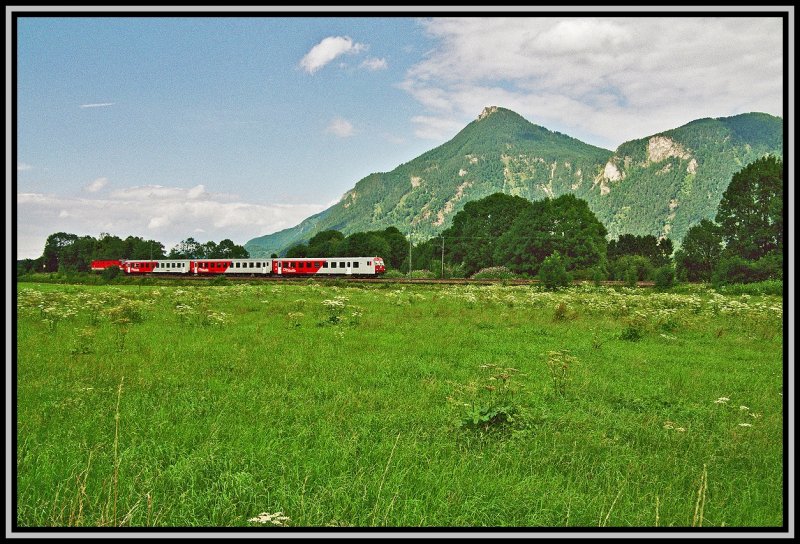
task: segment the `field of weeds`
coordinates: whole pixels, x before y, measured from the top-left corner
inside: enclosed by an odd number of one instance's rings
[[[286,527],[777,527],[784,523],[783,300],[775,296],[723,295],[703,286],[669,293],[584,286],[553,293],[533,287],[296,284],[157,287],[18,284],[16,383],[16,524],[21,527],[247,527],[273,531]]]

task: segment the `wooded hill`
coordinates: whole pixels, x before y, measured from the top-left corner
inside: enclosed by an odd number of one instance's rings
[[[418,243],[440,233],[451,225],[453,216],[468,202],[499,192],[534,201],[571,194],[587,201],[591,210],[606,227],[610,240],[626,233],[671,238],[678,246],[689,228],[704,219],[712,219],[732,175],[746,165],[767,154],[783,156],[783,119],[762,113],[749,113],[726,118],[697,120],[675,129],[624,143],[614,152],[593,146],[534,124],[512,111],[497,107],[487,107],[477,118],[446,143],[386,173],[373,173],[359,181],[337,204],[291,228],[251,240],[244,245],[253,257],[283,254],[289,247],[305,242],[321,231],[335,229],[345,234],[395,227]]]

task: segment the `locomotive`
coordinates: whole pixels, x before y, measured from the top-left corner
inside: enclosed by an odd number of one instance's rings
[[[91,263],[91,271],[102,271],[108,268],[117,267],[127,275],[190,275],[267,276],[293,277],[304,276],[377,276],[385,272],[385,265],[382,257],[370,257],[283,258],[269,259],[249,258],[227,259],[200,259],[114,260],[96,260]]]

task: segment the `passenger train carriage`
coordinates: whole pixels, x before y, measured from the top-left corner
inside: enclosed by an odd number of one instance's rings
[[[238,259],[169,259],[147,260],[103,260],[93,261],[91,267],[95,271],[101,271],[107,268],[117,266],[126,274],[135,275],[152,274],[156,275],[167,274],[216,275],[244,276],[249,275],[292,277],[297,276],[376,276],[385,272],[385,265],[382,257],[327,257],[322,258]]]

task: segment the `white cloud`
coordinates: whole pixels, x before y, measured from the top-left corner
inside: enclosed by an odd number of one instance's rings
[[[318,44],[313,47],[300,61],[300,66],[311,75],[341,55],[346,54],[355,54],[365,50],[367,46],[365,44],[355,43],[350,37],[344,36],[332,36],[324,39]]]
[[[485,106],[496,105],[514,110],[535,123],[611,149],[628,139],[650,135],[704,117],[722,117],[756,110],[782,116],[782,20],[778,17],[686,17],[442,18],[422,21],[423,28],[437,44],[421,61],[409,69],[401,86],[427,110],[415,119],[417,136],[440,140],[453,135],[452,128],[474,120]]]
[[[91,103],[87,104],[83,104],[78,107],[82,108],[89,108],[108,107],[114,105],[114,103]]]
[[[126,188],[107,193],[102,198],[91,196],[81,198],[39,193],[21,193],[17,195],[18,215],[17,228],[18,258],[35,258],[41,256],[47,236],[55,232],[64,232],[97,237],[102,231],[123,237],[131,235],[159,241],[169,250],[182,240],[197,233],[204,233],[208,240],[218,241],[228,238],[241,245],[253,238],[297,225],[304,219],[325,209],[325,204],[267,204],[243,202],[231,195],[207,192],[202,185],[187,189],[152,185]]]
[[[84,190],[88,192],[93,193],[97,192],[104,188],[108,183],[108,179],[105,177],[100,177],[91,182],[84,187]]]
[[[463,128],[463,123],[445,117],[425,116],[414,116],[411,120],[416,127],[414,131],[415,135],[420,138],[438,140],[452,138],[457,132]]]
[[[385,58],[371,58],[365,59],[359,66],[368,70],[373,71],[384,70],[388,68],[388,64]]]
[[[341,138],[345,138],[353,135],[355,131],[353,125],[347,120],[338,116],[337,118],[332,119],[326,129],[326,132],[331,133]]]
[[[17,166],[17,171],[27,171],[32,169],[33,168],[31,165],[24,163],[18,163]]]

